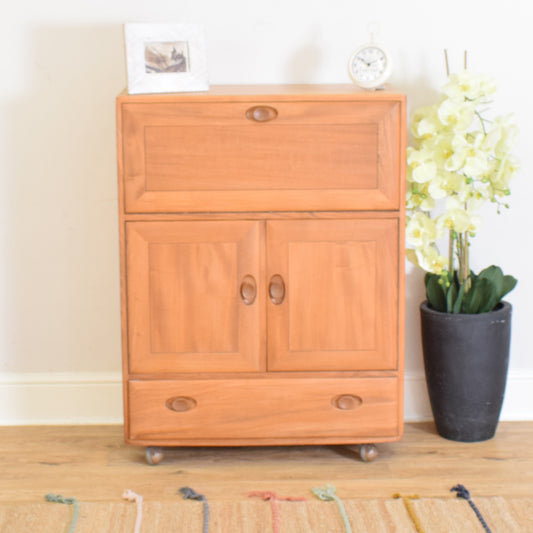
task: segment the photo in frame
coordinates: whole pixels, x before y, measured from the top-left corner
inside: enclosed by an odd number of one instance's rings
[[[205,32],[203,26],[195,24],[124,24],[124,31],[126,50],[128,89],[129,94],[207,91],[209,88],[207,66],[207,58],[205,40]]]

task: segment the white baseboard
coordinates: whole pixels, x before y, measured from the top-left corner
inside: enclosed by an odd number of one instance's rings
[[[0,425],[109,424],[123,424],[122,406],[122,378],[120,373],[24,373],[22,374],[0,374]]]
[[[23,374],[0,374],[0,425],[107,424],[123,424],[122,404],[122,382],[120,373],[25,373]],[[533,371],[520,373],[512,371],[508,377],[506,396],[500,420],[533,420]],[[432,416],[427,396],[424,374],[418,373],[406,373],[405,380],[404,417],[407,422],[430,420]]]

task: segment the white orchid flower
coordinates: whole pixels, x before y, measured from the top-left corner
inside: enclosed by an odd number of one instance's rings
[[[424,246],[424,247],[436,241],[439,236],[440,236],[435,221],[425,214],[421,212],[417,212],[413,216],[409,218],[407,225],[406,240],[412,245],[416,247]]]
[[[439,119],[443,124],[452,128],[455,130],[466,130],[472,123],[475,116],[475,107],[469,102],[448,98],[443,100],[439,106],[437,112]]]
[[[414,113],[412,124],[412,131],[416,144],[407,149],[407,188],[406,203],[409,216],[406,229],[406,241],[411,248],[407,251],[407,258],[425,270],[436,273],[446,269],[454,269],[454,262],[458,257],[461,273],[468,273],[468,252],[469,240],[477,231],[481,223],[478,211],[487,201],[494,202],[500,209],[504,204],[501,199],[510,194],[509,183],[518,171],[518,165],[511,152],[516,142],[517,128],[512,123],[510,116],[497,117],[491,122],[483,117],[490,96],[495,92],[496,86],[492,77],[473,74],[465,71],[451,76],[443,89],[443,97],[439,103],[421,108]],[[447,259],[439,253],[436,242],[449,233],[450,245],[455,247],[452,257]]]
[[[408,250],[408,259],[416,265],[426,271],[441,274],[447,268],[447,259],[439,253],[438,249],[434,246],[426,246],[424,247],[420,247],[415,250]]]
[[[424,183],[432,180],[436,176],[437,168],[436,162],[433,159],[431,151],[424,149],[419,150],[409,150],[407,162],[411,170],[409,178],[418,183]]]
[[[449,77],[449,82],[443,87],[443,93],[450,98],[459,99],[467,99],[471,101],[475,101],[484,99],[496,92],[497,86],[495,81],[491,76],[476,74],[465,70],[461,72],[453,74]]]

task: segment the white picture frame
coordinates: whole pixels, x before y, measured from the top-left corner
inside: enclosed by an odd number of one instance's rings
[[[205,91],[209,90],[204,26],[194,24],[124,24],[124,31],[126,50],[128,89],[128,94],[186,92]]]

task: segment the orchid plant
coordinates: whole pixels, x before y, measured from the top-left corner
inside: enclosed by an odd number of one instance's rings
[[[479,208],[487,202],[495,204],[498,212],[509,207],[505,198],[510,195],[509,183],[519,169],[512,152],[518,133],[509,116],[499,116],[491,120],[486,116],[491,95],[496,91],[496,84],[491,77],[464,71],[449,76],[439,103],[418,109],[414,114],[411,127],[415,145],[407,148],[407,217],[406,238],[408,246],[407,258],[427,272],[425,278],[426,292],[430,305],[438,311],[460,313],[478,313],[491,311],[516,284],[516,278],[504,275],[499,267],[492,266],[475,275],[470,269],[469,262],[470,240],[475,236],[481,224]],[[440,252],[438,243],[448,237],[447,255]]]

